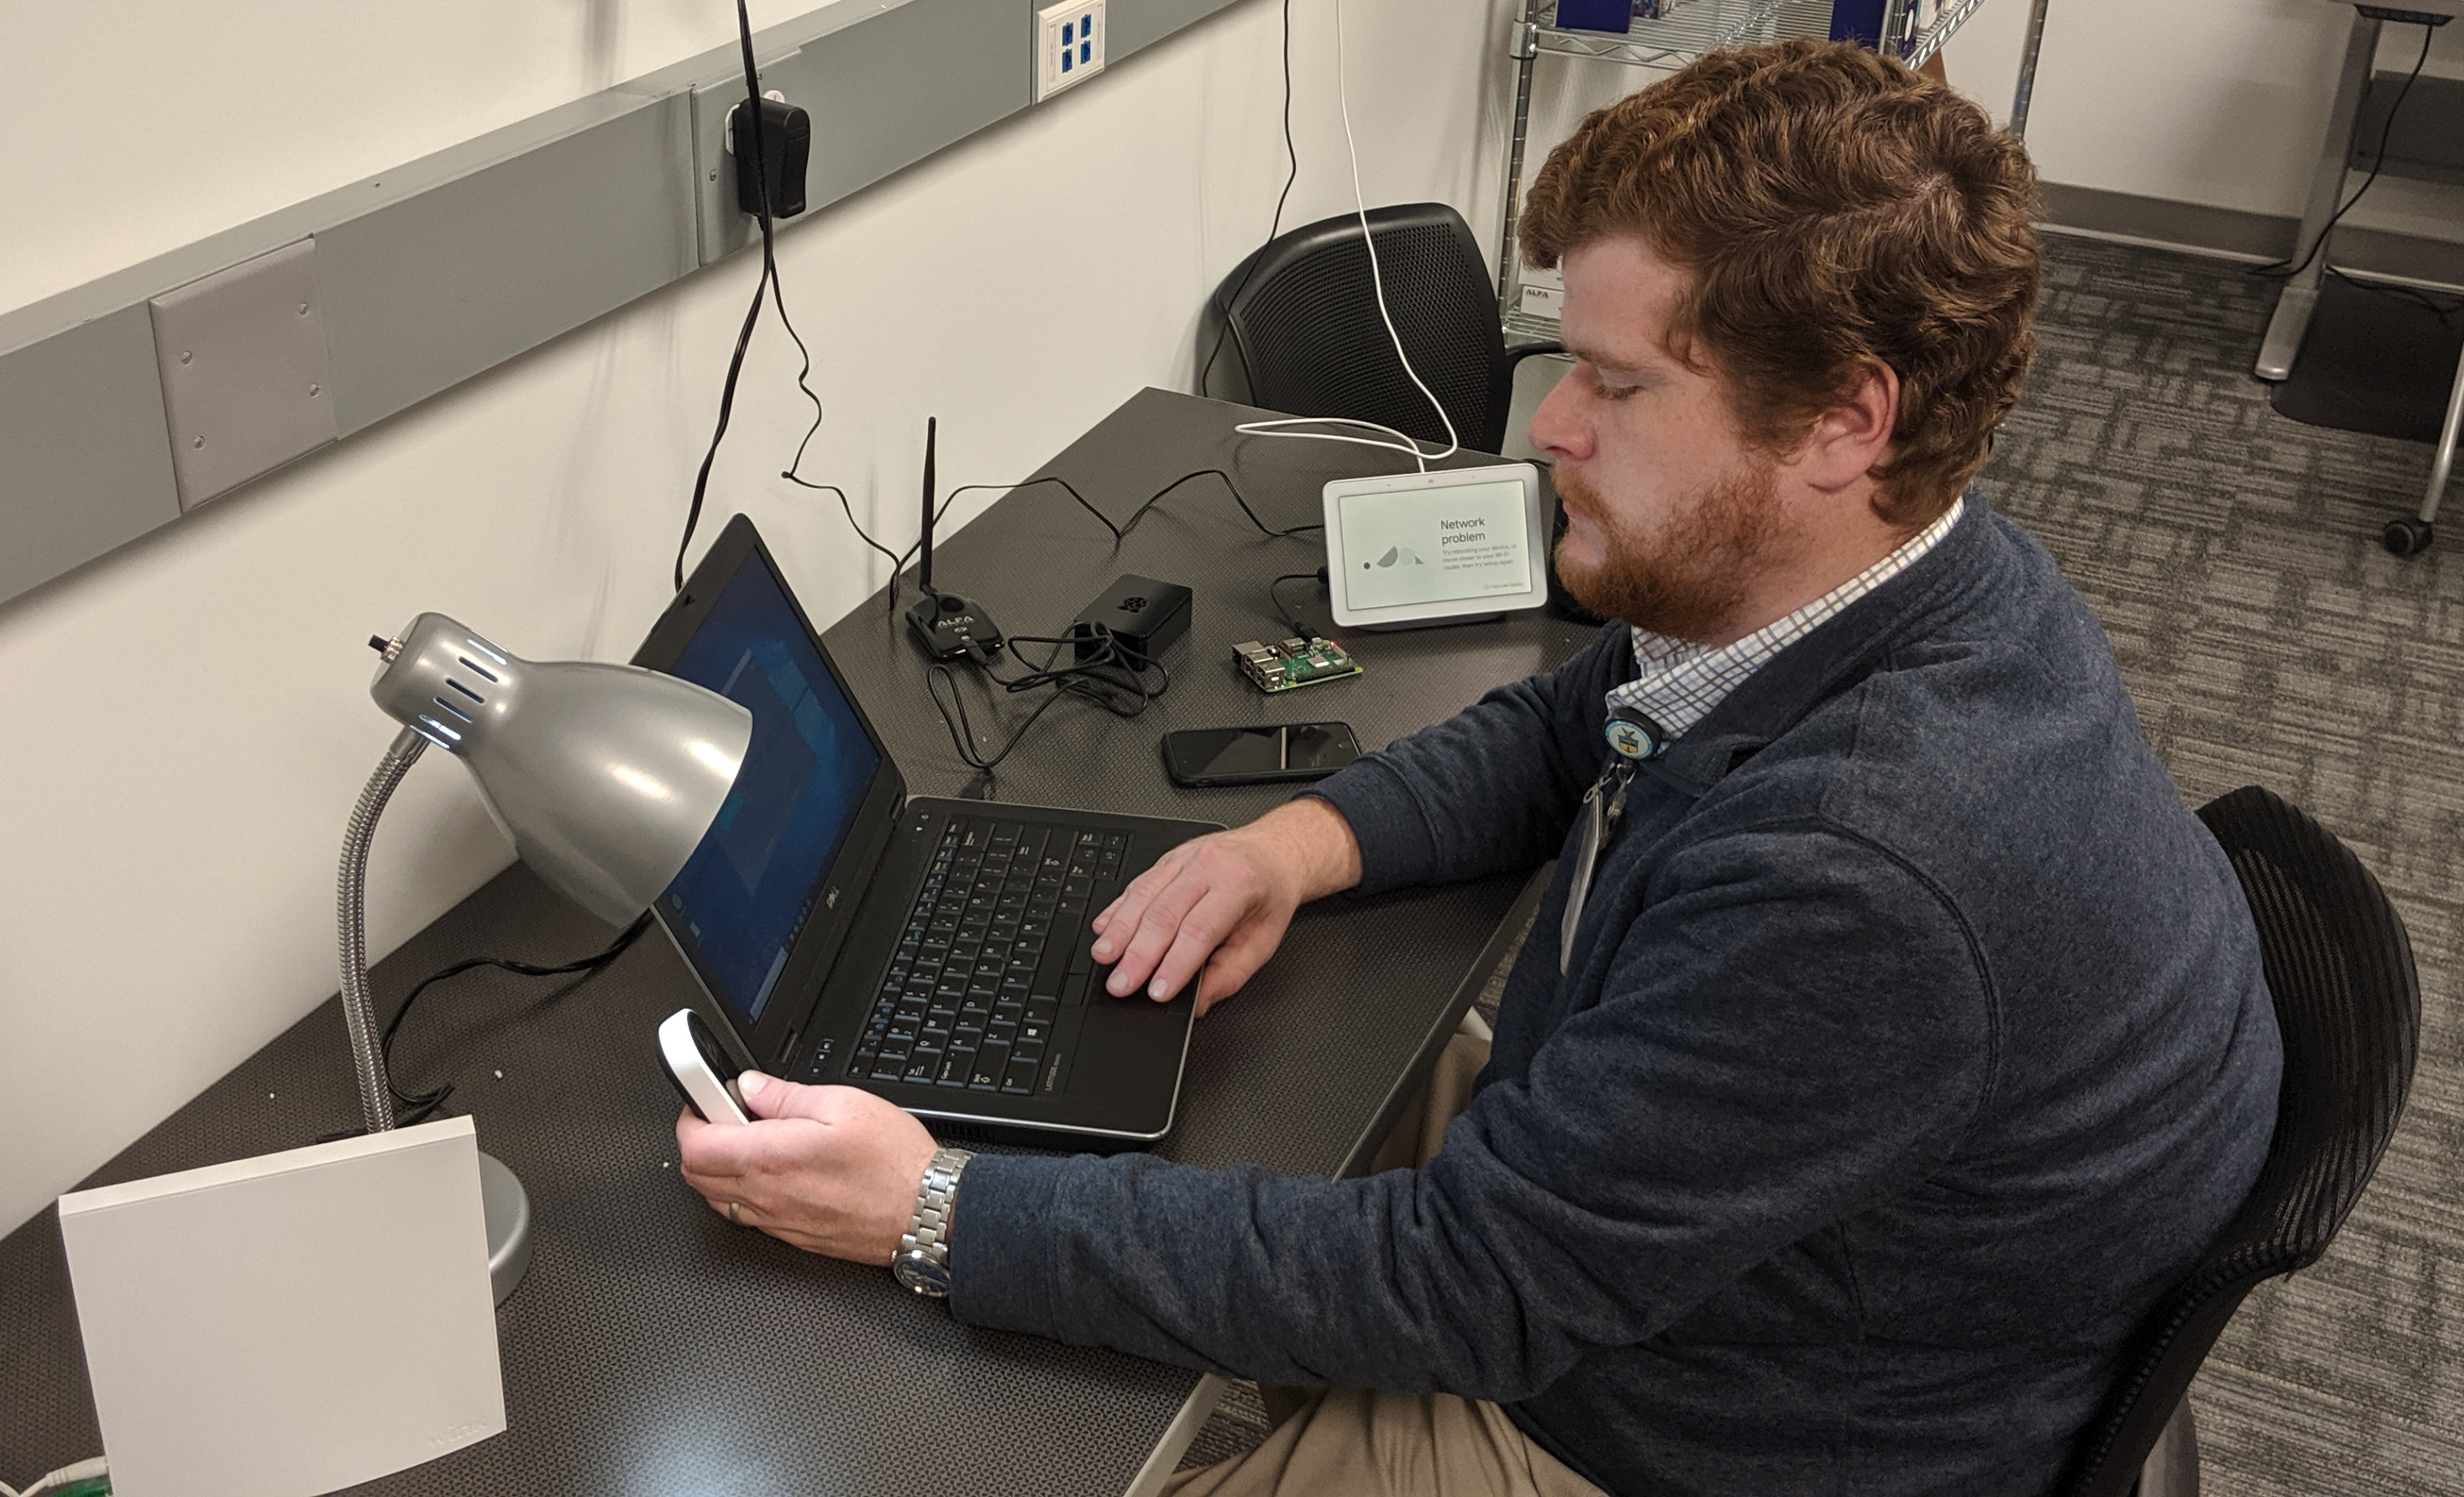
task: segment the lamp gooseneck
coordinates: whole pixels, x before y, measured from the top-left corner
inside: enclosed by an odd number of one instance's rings
[[[632,667],[590,662],[531,662],[513,655],[451,618],[423,612],[398,637],[368,639],[384,661],[369,688],[375,702],[404,726],[362,793],[348,824],[339,879],[341,997],[366,1129],[371,1134],[394,1128],[392,1095],[369,989],[365,943],[365,872],[374,829],[392,793],[429,743],[461,760],[518,854],[547,884],[612,925],[631,921],[673,880],[721,809],[750,747],[754,718],[743,705],[672,676]],[[509,1168],[483,1152],[477,1161],[494,1295],[500,1305],[519,1282],[529,1260],[532,1237],[528,1197]]]
[[[373,1012],[366,963],[364,898],[366,868],[375,826],[395,788],[425,749],[427,739],[415,730],[407,727],[396,737],[360,796],[349,820],[341,859],[338,893],[338,913],[341,951],[341,993],[360,1092],[365,1130],[373,1134],[395,1127],[389,1086]]]

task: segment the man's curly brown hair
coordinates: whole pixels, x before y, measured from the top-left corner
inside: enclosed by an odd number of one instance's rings
[[[1634,234],[1692,275],[1671,321],[1671,353],[1692,365],[1719,371],[1748,438],[1770,451],[1793,448],[1875,361],[1896,372],[1901,389],[1892,457],[1875,469],[1878,513],[1896,525],[1920,526],[1947,510],[1986,459],[1991,431],[2014,406],[2035,344],[2032,322],[2040,278],[2034,170],[2020,143],[1949,88],[1852,43],[1793,42],[1711,53],[1662,81],[1593,114],[1547,160],[1530,191],[1519,228],[1525,259],[1545,268],[1594,240]]]

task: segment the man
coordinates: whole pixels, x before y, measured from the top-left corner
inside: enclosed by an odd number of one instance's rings
[[[2042,550],[1964,490],[2019,390],[2038,275],[2031,172],[2017,143],[1940,85],[1855,48],[1799,44],[1718,54],[1589,119],[1539,174],[1522,229],[1530,260],[1563,267],[1565,339],[1577,363],[1532,421],[1569,515],[1557,564],[1574,594],[1618,621],[1561,671],[1504,688],[1248,826],[1177,848],[1102,915],[1110,990],[1222,1000],[1266,961],[1300,902],[1559,862],[1472,1094],[1423,1165],[1340,1182],[1184,1168],[1147,1157],[961,1159],[954,1203],[921,1126],[861,1092],[764,1084],[749,1130],[679,1123],[686,1175],[719,1208],[807,1248],[884,1263],[928,1196],[950,1208],[946,1288],[958,1317],[1324,1392],[1247,1461],[1197,1475],[1191,1491],[2028,1494],[2048,1492],[2112,1381],[2129,1331],[2240,1204],[2269,1141],[2280,1057],[2254,935],[2234,875],[2145,746],[2100,629]]]

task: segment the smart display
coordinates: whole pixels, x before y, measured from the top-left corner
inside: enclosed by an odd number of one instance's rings
[[[1485,616],[1546,603],[1546,585],[1537,475],[1528,463],[1502,467],[1338,481],[1326,487],[1330,590],[1337,623],[1351,627],[1391,627]]]

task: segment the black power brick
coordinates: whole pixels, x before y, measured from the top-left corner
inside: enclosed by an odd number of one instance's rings
[[[769,211],[773,220],[798,216],[806,209],[806,181],[810,148],[810,121],[806,110],[777,99],[762,99],[759,133],[769,187]],[[754,132],[742,118],[740,104],[730,111],[728,119],[729,145],[735,159],[738,204],[741,211],[758,216],[761,210],[761,177],[756,173],[751,139]]]
[[[1125,573],[1079,615],[1070,629],[1077,660],[1089,660],[1103,651],[1106,635],[1118,649],[1122,664],[1137,666],[1155,662],[1163,650],[1188,631],[1193,592],[1183,585]]]

